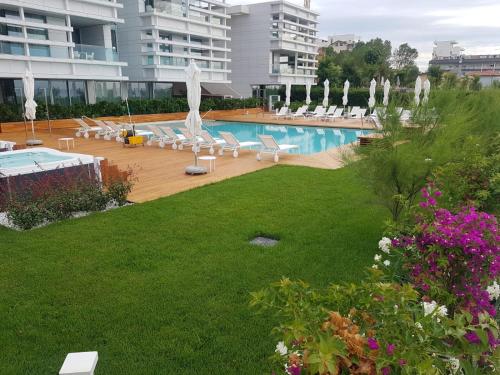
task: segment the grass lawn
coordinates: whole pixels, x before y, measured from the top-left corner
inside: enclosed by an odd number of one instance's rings
[[[332,171],[295,167],[279,166],[148,203],[131,206],[22,233],[0,228],[0,373],[5,374],[57,374],[67,352],[97,350],[100,356],[96,374],[116,375],[133,374],[269,374],[268,357],[274,350],[275,344],[270,336],[273,320],[257,315],[248,307],[249,293],[264,287],[284,276],[303,279],[319,287],[334,281],[355,280],[364,274],[363,267],[371,263],[387,212],[373,204],[372,198],[348,169]],[[248,245],[248,239],[259,232],[280,236],[281,242],[275,249],[262,249]]]

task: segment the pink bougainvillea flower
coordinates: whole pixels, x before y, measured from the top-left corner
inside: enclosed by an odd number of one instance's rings
[[[367,341],[368,346],[370,349],[371,350],[378,350],[379,348],[379,347],[378,343],[376,339],[370,337]]]

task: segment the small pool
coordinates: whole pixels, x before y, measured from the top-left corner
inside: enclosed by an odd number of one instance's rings
[[[0,168],[17,168],[35,166],[39,164],[55,162],[69,160],[73,158],[72,156],[60,155],[55,154],[43,151],[32,151],[28,152],[11,154],[6,154],[0,153]]]
[[[239,141],[258,141],[258,135],[272,135],[279,144],[294,144],[300,147],[290,151],[290,153],[308,155],[322,152],[348,144],[355,142],[358,136],[371,134],[372,130],[361,130],[341,128],[334,128],[292,125],[273,125],[261,123],[245,123],[237,122],[207,121],[203,123],[203,129],[208,131],[215,137],[219,137],[218,131],[232,132]],[[169,126],[175,129],[185,125],[181,122],[171,122],[167,123],[152,123],[147,125],[158,125]]]
[[[62,152],[58,150],[42,147],[34,149],[28,149],[3,152],[0,153],[0,177],[11,176],[23,174],[33,173],[85,164],[95,164],[97,159],[90,155],[79,154]]]

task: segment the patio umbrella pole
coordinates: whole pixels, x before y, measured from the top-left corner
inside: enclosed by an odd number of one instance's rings
[[[50,120],[49,108],[48,105],[47,92],[45,88],[44,89],[44,93],[46,108],[46,112],[48,127],[50,135],[52,132]]]

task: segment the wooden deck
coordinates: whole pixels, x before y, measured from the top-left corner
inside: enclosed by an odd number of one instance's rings
[[[143,202],[155,199],[226,179],[255,171],[275,165],[270,156],[265,154],[263,161],[256,161],[256,151],[241,151],[239,158],[235,159],[228,152],[222,157],[217,156],[215,172],[202,176],[188,176],[184,174],[185,167],[194,163],[192,150],[174,151],[169,147],[162,149],[156,146],[147,147],[124,148],[122,144],[117,142],[91,139],[75,138],[76,148],[69,151],[78,153],[104,157],[122,169],[132,168],[137,180],[129,199],[135,202]],[[342,167],[342,154],[350,149],[346,147],[312,155],[282,155],[279,163],[330,169]],[[47,130],[47,121],[36,122],[37,137],[45,141],[43,147],[58,148],[58,137],[74,137],[74,129],[78,126],[72,119],[52,121],[52,134]],[[230,121],[259,122],[290,124],[290,120],[284,122],[272,120],[270,115],[258,109],[222,111],[211,111],[206,118]],[[24,144],[26,140],[24,122],[3,124],[0,139]],[[132,116],[135,123],[185,119],[186,113],[176,114],[167,114]],[[332,123],[321,123],[321,126],[336,125],[355,128],[360,120],[348,120]],[[120,117],[108,117],[108,119],[128,122],[128,118]],[[304,126],[302,119],[292,123]],[[306,120],[308,125],[314,125],[313,121]],[[201,154],[208,154],[208,150],[203,150]]]

